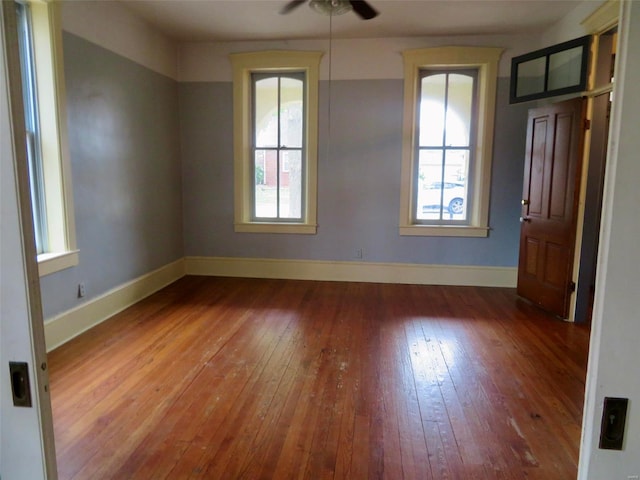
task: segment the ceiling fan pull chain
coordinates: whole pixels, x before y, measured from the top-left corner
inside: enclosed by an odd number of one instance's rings
[[[332,39],[333,41],[332,18],[333,18],[330,14],[329,19],[329,43],[328,60],[329,64],[328,69],[328,85],[327,90],[328,94],[327,117],[327,158],[329,158],[331,153],[331,122],[332,86],[332,64],[333,46]]]

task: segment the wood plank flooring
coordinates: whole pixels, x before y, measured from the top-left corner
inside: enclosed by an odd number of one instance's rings
[[[186,277],[50,353],[50,376],[59,479],[534,479],[555,480],[576,478],[589,334],[589,328],[556,320],[517,298],[513,289],[374,284],[196,277]]]

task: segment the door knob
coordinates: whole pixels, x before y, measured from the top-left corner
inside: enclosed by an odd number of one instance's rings
[[[531,218],[527,217],[522,217],[521,215],[520,220],[520,222],[523,223],[527,222],[531,222]]]
[[[522,205],[525,206],[529,205],[529,201],[525,199],[522,199],[521,202]]]

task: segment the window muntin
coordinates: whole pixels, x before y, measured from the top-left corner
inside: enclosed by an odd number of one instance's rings
[[[49,250],[48,239],[42,154],[37,95],[31,15],[29,5],[16,1],[17,28],[22,82],[22,89],[25,119],[25,141],[29,174],[29,178],[36,247],[38,255]]]
[[[306,155],[304,147],[305,115],[305,72],[273,73],[252,73],[252,121],[254,170],[252,175],[254,182],[252,194],[253,200],[252,220],[257,221],[284,222],[289,221],[302,221],[304,209],[304,184],[302,180],[305,175],[303,159]]]
[[[469,186],[473,184],[473,153],[475,149],[475,118],[477,95],[477,70],[441,70],[421,69],[418,80],[417,135],[414,169],[414,179],[416,183],[413,201],[413,219],[416,224],[469,224],[467,212],[473,197],[469,193]]]

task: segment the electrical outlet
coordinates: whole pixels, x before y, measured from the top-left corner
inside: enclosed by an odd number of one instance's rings
[[[356,258],[361,259],[363,258],[363,252],[362,248],[357,248],[355,254]]]
[[[80,298],[85,297],[86,293],[85,284],[86,283],[82,282],[78,284],[78,288],[77,292],[78,298]]]

